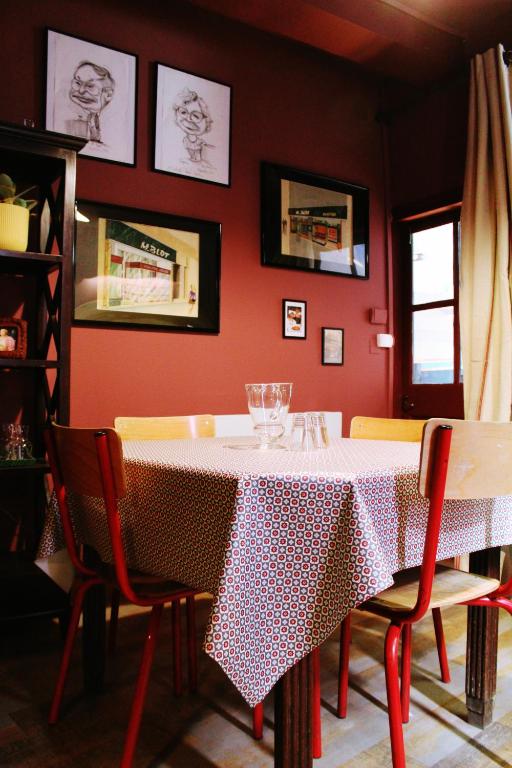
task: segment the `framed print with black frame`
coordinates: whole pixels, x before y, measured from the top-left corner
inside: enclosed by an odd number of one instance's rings
[[[322,335],[322,365],[335,365],[342,366],[344,363],[344,328],[322,327],[321,331]]]
[[[261,166],[262,230],[262,265],[273,266],[364,279],[369,278],[369,189],[334,179],[274,164],[263,162]]]
[[[219,333],[219,325],[221,225],[215,222],[79,200],[77,204],[76,238],[74,260],[74,299],[73,322],[77,324]]]
[[[77,136],[87,140],[87,144],[80,150],[79,155],[134,167],[136,160],[136,134],[137,56],[133,54],[51,29],[47,29],[46,80],[46,102],[45,129]]]
[[[156,63],[156,91],[154,153],[154,170],[230,187],[231,117],[231,86],[189,72]]]
[[[282,330],[283,338],[291,338],[306,339],[307,332],[306,319],[307,303],[306,301],[290,299],[283,299],[282,306]]]

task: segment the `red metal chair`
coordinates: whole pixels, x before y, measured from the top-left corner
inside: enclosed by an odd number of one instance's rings
[[[512,614],[512,578],[502,586],[498,580],[435,565],[444,499],[482,499],[512,494],[512,423],[471,422],[448,419],[431,419],[426,424],[423,435],[419,482],[419,492],[429,500],[429,507],[422,566],[398,574],[395,585],[358,607],[390,620],[385,641],[385,668],[393,768],[406,768],[402,723],[409,719],[410,659],[411,625],[422,618],[428,610],[455,604],[503,608]],[[345,687],[340,696],[346,701],[346,689],[348,682],[348,650],[349,616],[342,627],[342,643],[340,685]],[[398,651],[400,637],[402,637],[401,683],[399,679]]]
[[[127,566],[122,537],[122,526],[117,501],[126,495],[126,488],[121,441],[115,430],[74,429],[53,424],[46,432],[45,440],[67,548],[72,562],[77,572],[78,586],[74,593],[72,610],[57,682],[51,706],[49,721],[52,725],[57,721],[73,645],[86,593],[95,585],[104,585],[121,593],[127,601],[139,606],[152,607],[120,767],[127,768],[131,766],[136,745],[146,691],[164,604],[171,603],[174,619],[179,615],[181,599],[187,599],[188,615],[187,637],[190,686],[194,689],[197,679],[194,611],[190,609],[196,591],[184,585],[131,570]],[[76,494],[103,499],[113,563],[101,561],[93,568],[86,565],[75,537],[68,501],[69,492]],[[175,633],[174,651],[179,653],[180,643]]]

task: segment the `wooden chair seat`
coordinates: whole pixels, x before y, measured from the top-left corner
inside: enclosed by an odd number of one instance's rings
[[[500,586],[499,580],[442,566],[436,566],[429,609],[445,607],[476,599],[492,592]],[[420,567],[406,570],[397,574],[395,584],[360,607],[363,609],[384,608],[388,611],[397,611],[412,610],[417,602],[418,593]]]
[[[197,591],[179,582],[171,580],[165,580],[161,577],[141,572],[134,569],[128,569],[128,576],[135,592],[137,596],[144,599],[149,598],[156,598],[163,595],[183,592],[183,597],[195,595]],[[102,562],[98,567],[98,573],[107,585],[120,589],[116,576],[114,565],[107,564]]]

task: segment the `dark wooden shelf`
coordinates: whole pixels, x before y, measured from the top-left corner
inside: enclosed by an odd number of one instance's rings
[[[33,462],[5,464],[0,461],[0,472],[48,472],[50,471],[49,464],[41,460],[37,460]]]
[[[0,554],[0,583],[2,587],[0,594],[0,623],[14,621],[30,617],[54,616],[65,615],[69,608],[69,596],[54,581],[31,560],[21,553],[5,552]]]
[[[13,368],[34,368],[57,369],[61,367],[61,363],[57,361],[41,359],[28,359],[6,358],[0,358],[0,368],[4,369]]]
[[[57,269],[63,262],[63,256],[59,254],[49,254],[34,252],[23,252],[4,250],[0,250],[0,272],[7,274],[18,274],[22,275],[26,274],[27,270],[51,271]]]
[[[43,428],[52,418],[63,424],[69,423],[70,397],[70,357],[73,279],[74,206],[76,173],[76,154],[86,143],[84,139],[0,122],[0,170],[12,177],[19,189],[28,189],[37,203],[30,216],[28,251],[0,250],[0,285],[3,290],[0,300],[0,316],[8,317],[20,306],[27,325],[27,359],[0,357],[4,421],[22,420],[27,426],[35,455],[43,457]],[[45,477],[50,468],[42,457],[35,461],[22,464],[0,464],[2,483],[1,505],[6,521],[0,542],[0,622],[33,616],[54,615],[64,616],[68,609],[68,596],[33,562],[46,512],[47,492]],[[8,551],[14,538],[19,554]]]

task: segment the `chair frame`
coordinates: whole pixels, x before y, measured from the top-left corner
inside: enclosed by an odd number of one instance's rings
[[[393,768],[406,768],[403,734],[403,722],[408,721],[410,677],[410,645],[412,624],[420,620],[429,609],[435,573],[438,542],[445,498],[482,498],[482,495],[469,495],[465,488],[456,488],[456,481],[449,481],[450,485],[447,493],[447,485],[453,428],[459,422],[451,419],[432,419],[425,423],[420,471],[420,493],[429,499],[429,509],[416,603],[411,610],[397,611],[372,601],[360,606],[361,610],[368,611],[389,619],[390,623],[386,634],[384,659]],[[468,600],[454,600],[454,604],[487,607],[500,607],[512,614],[512,601],[508,597],[512,592],[512,576],[508,581],[486,595]],[[349,622],[346,626],[342,626],[342,645],[344,656],[344,683],[348,681],[348,652]],[[401,681],[400,685],[398,658],[399,644],[402,636]]]
[[[50,725],[57,722],[72,651],[85,596],[93,586],[104,585],[118,589],[128,601],[139,606],[152,607],[124,745],[121,768],[131,768],[140,725],[144,701],[164,604],[171,603],[174,616],[179,615],[180,600],[186,598],[188,617],[193,619],[194,612],[190,605],[198,591],[183,585],[174,584],[172,590],[162,594],[150,594],[136,588],[127,565],[122,539],[122,526],[117,501],[126,495],[121,441],[114,429],[95,430],[64,427],[54,424],[45,431],[45,442],[67,548],[78,577],[78,587],[74,593],[71,615],[58,677],[52,701],[49,718]],[[83,560],[75,536],[67,498],[68,490],[103,498],[114,563],[115,579],[108,578],[103,573],[88,566]],[[188,627],[188,653],[192,687],[197,679],[194,621]],[[72,461],[83,457],[84,461],[77,472]],[[157,579],[149,578],[147,586],[158,583]],[[66,444],[66,451],[60,452],[60,443]]]

